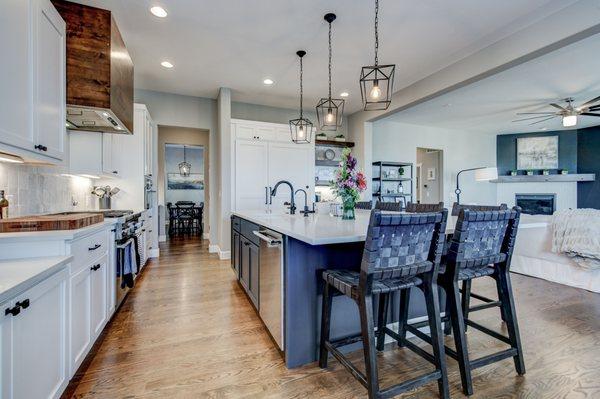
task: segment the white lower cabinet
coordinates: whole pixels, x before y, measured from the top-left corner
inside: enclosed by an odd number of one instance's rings
[[[71,295],[70,308],[70,375],[73,375],[84,359],[87,354],[92,342],[91,327],[91,272],[87,269],[82,269],[76,274],[70,277],[70,291]]]
[[[2,304],[2,320],[0,325],[2,382],[1,387],[2,398],[9,399],[27,398],[32,399],[59,398],[69,381],[67,355],[67,314],[68,292],[67,287],[68,267],[49,277],[6,303]],[[5,314],[6,310],[14,308],[17,304],[21,305],[18,314]]]
[[[106,254],[94,261],[71,276],[70,281],[71,303],[70,340],[70,376],[74,374],[88,353],[95,340],[100,334],[107,322],[108,318],[108,258]]]

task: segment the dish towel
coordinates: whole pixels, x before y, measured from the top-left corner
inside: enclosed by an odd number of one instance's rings
[[[130,241],[122,250],[122,255],[123,255],[121,263],[122,265],[122,277],[121,288],[125,288],[125,286],[132,288],[134,285],[134,274],[138,274],[138,266],[137,259],[139,255],[137,253],[137,249],[134,242]]]

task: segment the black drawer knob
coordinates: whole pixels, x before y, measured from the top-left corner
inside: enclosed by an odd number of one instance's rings
[[[16,305],[14,307],[5,309],[5,315],[9,315],[15,316],[19,314],[21,309],[20,306]]]
[[[96,250],[101,247],[101,244],[96,244],[92,247],[88,248],[89,251],[93,251]]]
[[[25,300],[18,302],[16,302],[15,306],[18,306],[22,308],[23,309],[27,309],[30,305],[30,301],[29,299],[25,299]]]
[[[90,268],[93,271],[98,271],[96,270],[100,269],[101,265],[99,264],[97,264],[95,265]]]

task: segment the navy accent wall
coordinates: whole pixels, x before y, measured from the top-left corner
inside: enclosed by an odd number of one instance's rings
[[[559,169],[568,169],[571,174],[577,172],[578,158],[578,152],[577,147],[578,137],[577,130],[567,130],[565,131],[559,131],[532,133],[506,134],[497,136],[497,167],[499,176],[508,175],[511,170],[516,169],[517,161],[516,157],[517,145],[517,138],[526,137],[532,137],[559,136],[559,161],[558,163]]]
[[[578,130],[578,173],[596,173],[596,180],[592,182],[581,182],[577,184],[578,190],[578,208],[591,208],[600,209],[600,127],[592,127]]]

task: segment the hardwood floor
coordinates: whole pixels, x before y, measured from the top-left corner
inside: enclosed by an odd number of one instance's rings
[[[228,261],[219,261],[217,256],[208,253],[206,241],[185,239],[161,245],[161,258],[148,265],[140,280],[106,330],[103,337],[63,396],[81,398],[355,398],[366,397],[366,390],[333,358],[328,371],[321,370],[316,363],[293,370],[287,370],[258,317],[235,280]],[[474,398],[600,398],[600,295],[523,276],[512,274],[527,369],[527,374],[520,378],[516,373],[511,359],[473,371]],[[388,343],[385,351],[378,356],[382,386],[391,385],[398,378],[409,378],[432,366],[407,350]],[[506,347],[470,327],[468,334],[470,353],[476,357]],[[505,333],[496,308],[475,313],[474,319]],[[457,363],[448,357],[451,394],[457,398],[462,397]],[[437,386],[435,382],[401,396],[405,398],[437,398]],[[473,292],[490,295],[495,287],[491,281],[474,281]],[[351,355],[361,365],[361,351]]]

